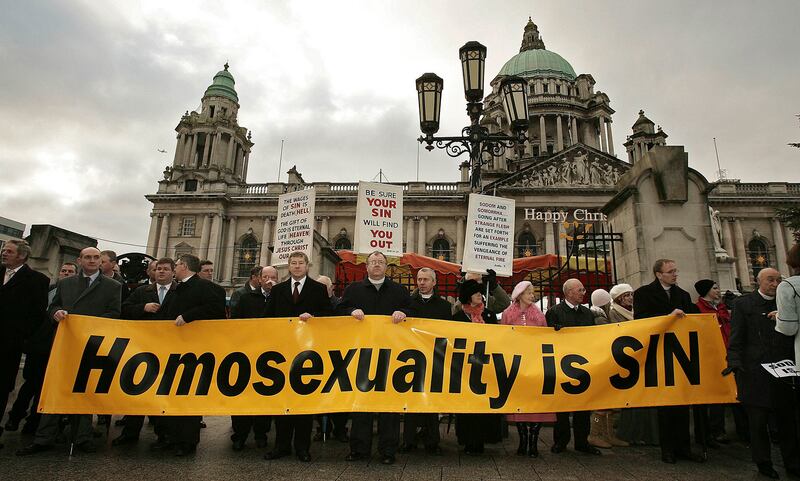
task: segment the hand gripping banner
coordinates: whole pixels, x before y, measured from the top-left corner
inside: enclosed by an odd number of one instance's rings
[[[735,402],[735,388],[732,376],[724,377],[725,351],[718,325],[713,315],[690,315],[684,318],[662,317],[601,326],[564,328],[557,332],[549,328],[472,324],[449,321],[413,319],[394,325],[388,316],[367,316],[362,322],[349,317],[311,318],[307,323],[292,319],[264,319],[197,321],[178,328],[170,321],[126,321],[71,315],[59,325],[47,370],[39,411],[50,413],[97,413],[166,415],[218,415],[297,414],[335,412],[467,412],[527,413],[606,409],[610,408]]]

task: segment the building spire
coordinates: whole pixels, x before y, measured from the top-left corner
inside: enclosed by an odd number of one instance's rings
[[[537,25],[533,22],[530,16],[529,20],[525,27],[520,52],[536,49],[545,49],[544,43],[539,33]]]

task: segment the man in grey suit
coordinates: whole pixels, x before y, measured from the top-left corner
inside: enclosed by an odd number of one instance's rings
[[[75,314],[111,318],[120,318],[121,286],[118,282],[100,273],[100,251],[93,247],[87,247],[81,251],[78,262],[82,272],[75,276],[63,279],[59,283],[53,300],[48,310],[49,317],[54,323],[69,322],[70,314]],[[58,435],[59,414],[48,414],[42,416],[33,443],[17,451],[17,455],[22,456],[34,454],[51,449]],[[75,445],[80,451],[88,453],[96,451],[92,439],[92,415],[77,415],[74,427],[78,427],[72,435]]]

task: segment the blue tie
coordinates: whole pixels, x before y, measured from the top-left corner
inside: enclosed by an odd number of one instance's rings
[[[166,286],[159,286],[159,290],[158,295],[159,299],[159,303],[162,304],[164,300],[166,293]]]

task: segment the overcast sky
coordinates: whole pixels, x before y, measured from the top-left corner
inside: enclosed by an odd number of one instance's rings
[[[712,138],[716,136],[722,165],[730,177],[751,181],[800,181],[800,151],[786,145],[800,140],[800,101],[797,20],[800,16],[800,2],[792,0],[763,2],[505,1],[261,1],[0,1],[0,166],[3,186],[0,190],[0,214],[26,224],[52,224],[99,238],[141,245],[146,241],[151,205],[143,195],[155,192],[163,168],[172,162],[176,142],[174,129],[184,111],[196,109],[214,74],[228,60],[240,101],[239,123],[254,132],[248,182],[276,181],[281,138],[285,140],[282,179],[293,164],[309,182],[372,180],[381,168],[390,181],[414,180],[420,151],[420,180],[458,181],[458,161],[417,147],[419,133],[414,80],[423,72],[435,72],[445,79],[441,135],[456,135],[467,122],[457,49],[471,39],[487,45],[487,83],[518,50],[529,14],[535,20],[548,49],[560,54],[580,73],[590,73],[613,106],[615,152],[626,160],[623,144],[640,108],[669,135],[669,145],[685,145],[691,165],[713,181],[717,176]],[[101,246],[124,252],[142,249],[101,241]]]

